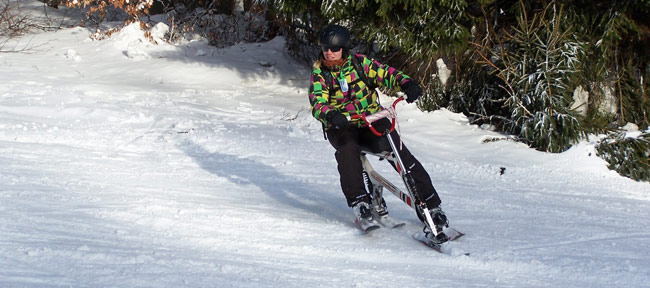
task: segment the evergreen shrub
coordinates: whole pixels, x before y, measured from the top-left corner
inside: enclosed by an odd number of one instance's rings
[[[646,131],[637,137],[628,137],[626,132],[621,132],[611,133],[596,146],[597,154],[609,163],[609,169],[614,170],[622,175],[638,181],[645,181],[650,182],[650,131]]]

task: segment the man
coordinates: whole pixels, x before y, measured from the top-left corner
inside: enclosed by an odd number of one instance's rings
[[[323,52],[314,64],[309,92],[309,97],[313,116],[323,124],[328,140],[336,150],[335,157],[337,161],[341,187],[348,204],[352,209],[358,224],[362,227],[377,224],[372,214],[370,196],[366,190],[363,178],[360,146],[380,145],[387,139],[375,135],[357,119],[348,120],[349,116],[360,115],[368,116],[384,109],[378,102],[378,95],[375,88],[380,86],[404,92],[408,103],[413,103],[423,93],[417,82],[396,69],[360,54],[350,55],[350,32],[344,26],[332,25],[322,30],[318,40]],[[421,197],[426,204],[438,232],[446,225],[447,219],[440,207],[441,201],[431,182],[430,177],[418,160],[414,157],[403,144],[399,153],[405,166],[409,168]],[[390,126],[389,119],[383,119],[373,124],[374,127],[383,129]],[[398,133],[392,132],[392,136],[396,143],[400,141]],[[425,216],[421,211],[417,211],[418,217],[424,222]],[[436,235],[427,230],[428,236]],[[436,233],[440,237],[444,237],[444,233]],[[439,239],[441,243],[446,239]]]

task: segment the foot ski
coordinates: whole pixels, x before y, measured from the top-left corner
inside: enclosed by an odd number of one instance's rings
[[[381,216],[377,216],[376,218],[377,220],[382,226],[390,228],[397,228],[402,226],[405,225],[405,222],[400,221],[391,217],[386,214],[387,215]]]
[[[391,217],[387,215],[382,216],[378,216],[374,215],[371,219],[356,219],[355,222],[360,229],[365,233],[381,228],[381,226],[389,228],[397,228],[405,225],[405,222],[400,221],[395,219]]]
[[[375,230],[381,227],[377,222],[373,219],[369,221],[366,219],[356,219],[355,222],[362,231],[362,232],[367,233],[371,231]]]
[[[453,241],[465,235],[465,234],[453,228],[449,227],[446,227],[443,229],[443,233],[447,236],[448,241]]]
[[[443,232],[447,237],[447,241],[440,243],[427,237],[423,232],[418,232],[413,234],[412,237],[416,240],[431,248],[440,253],[451,255],[461,255],[468,256],[471,254],[469,253],[449,246],[450,242],[456,240],[466,234],[460,232],[453,228],[446,227]]]

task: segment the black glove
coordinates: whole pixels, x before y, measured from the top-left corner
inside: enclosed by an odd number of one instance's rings
[[[327,122],[331,124],[335,129],[342,129],[348,126],[348,120],[343,114],[338,111],[332,111],[327,114],[326,117]]]
[[[402,91],[407,95],[406,99],[407,103],[412,103],[416,101],[422,94],[422,90],[420,86],[417,82],[413,80],[410,80],[406,82],[400,87]]]

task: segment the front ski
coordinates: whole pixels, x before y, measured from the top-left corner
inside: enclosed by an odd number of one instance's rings
[[[454,256],[455,255],[461,255],[468,256],[471,254],[469,253],[450,246],[451,242],[460,238],[465,235],[465,234],[453,228],[446,227],[443,232],[447,236],[448,240],[442,243],[438,243],[426,237],[423,232],[418,232],[413,234],[412,237],[416,240],[431,248],[436,251],[440,253]]]

